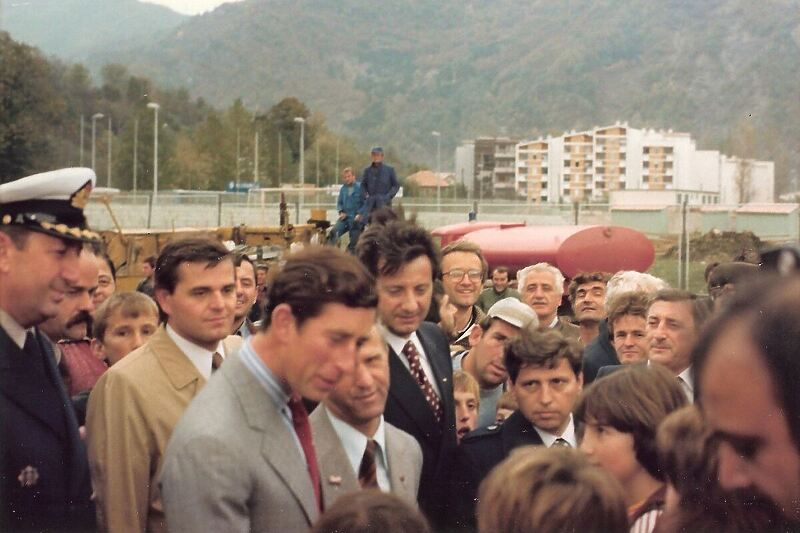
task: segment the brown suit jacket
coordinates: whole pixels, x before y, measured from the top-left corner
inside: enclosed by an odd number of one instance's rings
[[[163,455],[172,431],[188,405],[206,381],[194,365],[170,338],[163,325],[145,345],[131,353],[109,369],[96,384],[90,396],[86,424],[90,467],[100,528],[115,532],[167,531],[157,480],[163,461]],[[241,343],[241,338],[233,336],[225,340],[226,358],[235,352]]]

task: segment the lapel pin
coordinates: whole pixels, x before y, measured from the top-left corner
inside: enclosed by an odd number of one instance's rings
[[[337,486],[341,485],[342,481],[342,480],[341,476],[331,475],[328,479],[329,484]]]
[[[400,481],[404,483],[405,481],[405,477],[406,476],[402,475],[399,477]]]
[[[37,484],[39,476],[37,469],[29,465],[24,468],[20,473],[17,478],[20,483],[22,487],[31,487]]]

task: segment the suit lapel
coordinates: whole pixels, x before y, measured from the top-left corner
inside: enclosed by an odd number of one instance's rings
[[[444,412],[448,413],[453,410],[453,406],[449,399],[453,397],[452,388],[452,363],[449,357],[449,350],[447,353],[447,358],[437,357],[435,343],[427,334],[422,326],[417,333],[426,355],[428,361],[432,368],[434,376],[440,392],[440,397]]]
[[[326,409],[321,404],[310,416],[315,448],[321,473],[323,500],[326,508],[340,496],[347,492],[360,490],[361,487],[352,466],[349,461],[339,437],[332,425]]]
[[[195,383],[204,384],[206,380],[200,373],[192,362],[172,340],[167,333],[165,327],[162,325],[148,342],[151,348],[163,370],[172,385],[177,391],[189,385]]]
[[[33,369],[31,365],[39,363],[31,360],[11,339],[1,327],[0,329],[0,353],[3,359],[0,368],[2,385],[0,389],[9,401],[39,420],[48,427],[65,442],[69,437],[64,424],[63,412],[68,410],[69,402],[64,400],[60,378],[57,373],[54,355],[37,331],[36,338],[42,356],[42,362],[46,376],[54,385],[56,396],[66,408],[62,410],[54,410],[52,405],[42,402],[40,384],[32,382],[37,379],[32,375],[34,371],[40,377],[39,371]]]
[[[395,428],[389,424],[385,422],[386,454],[386,459],[388,467],[392,493],[405,494],[409,495],[411,500],[416,499],[415,487],[411,487],[410,481],[407,474],[412,471],[413,466],[406,449],[399,445],[395,437]]]
[[[317,503],[305,460],[281,413],[277,409],[262,385],[238,357],[233,357],[222,366],[228,367],[223,375],[230,380],[251,428],[263,434],[261,453],[265,459],[282,479],[302,507],[309,523],[313,523],[318,516]]]
[[[507,457],[514,448],[526,445],[544,445],[543,441],[530,422],[524,417],[520,411],[516,411],[503,423],[502,430],[502,437],[504,457]]]
[[[438,436],[441,432],[441,428],[437,423],[433,413],[425,398],[419,385],[399,357],[390,346],[390,386],[389,395],[393,396],[399,408],[405,411],[407,415],[420,428],[420,434]]]

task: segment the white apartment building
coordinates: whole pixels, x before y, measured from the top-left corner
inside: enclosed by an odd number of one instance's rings
[[[684,198],[691,203],[707,204],[714,203],[729,205],[750,202],[772,202],[774,194],[774,163],[765,161],[745,160],[724,155],[717,151],[697,150],[695,142],[688,133],[630,128],[625,122],[580,132],[567,132],[559,136],[520,142],[515,147],[515,171],[516,195],[533,203],[583,201],[611,201],[615,203],[647,203],[648,197],[653,201],[674,197],[674,203],[680,203]]]

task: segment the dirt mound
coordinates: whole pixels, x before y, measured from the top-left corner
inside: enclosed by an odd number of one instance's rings
[[[758,257],[758,251],[762,246],[762,242],[753,232],[725,232],[713,230],[705,234],[690,237],[690,248],[689,253],[691,261],[703,261],[707,262],[720,261],[730,261],[736,259],[742,260],[743,255],[745,261],[752,261]],[[664,254],[665,258],[678,258],[678,245],[674,244]]]

